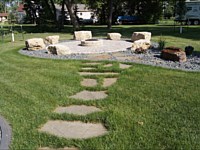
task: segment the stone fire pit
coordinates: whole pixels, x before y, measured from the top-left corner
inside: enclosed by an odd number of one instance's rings
[[[82,40],[81,42],[81,46],[102,46],[103,45],[103,41],[98,39],[89,39],[85,40]]]

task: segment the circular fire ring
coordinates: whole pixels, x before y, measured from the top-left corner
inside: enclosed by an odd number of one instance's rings
[[[5,119],[1,116],[0,117],[0,149],[9,149],[9,147],[11,140],[11,128]]]
[[[89,39],[85,40],[82,40],[81,42],[81,46],[102,46],[103,45],[103,41],[98,39]]]

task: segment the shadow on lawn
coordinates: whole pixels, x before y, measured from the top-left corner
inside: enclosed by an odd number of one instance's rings
[[[179,32],[179,25],[174,26],[172,25],[113,25],[112,29],[111,30],[107,29],[107,26],[105,25],[84,25],[86,26],[81,26],[80,30],[88,30],[92,31],[94,37],[106,37],[108,32],[116,32],[121,33],[123,38],[130,38],[133,32],[145,31],[153,33],[152,34],[152,36],[171,36],[199,41],[200,37],[200,34],[196,34],[200,31],[200,26],[183,26],[183,32],[181,35]],[[27,33],[42,33],[46,32],[53,33],[64,33],[73,34],[73,30],[72,26],[69,25],[65,26],[65,28],[60,31],[58,31],[54,28],[48,27],[50,28],[38,28],[37,26],[31,25],[23,25],[23,31],[25,31]],[[21,32],[21,26],[19,25],[15,25],[12,29],[18,32]],[[6,30],[9,30],[10,27],[5,27]]]

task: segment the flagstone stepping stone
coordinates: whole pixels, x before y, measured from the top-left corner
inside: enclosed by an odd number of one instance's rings
[[[95,79],[83,79],[83,81],[81,81],[81,85],[87,87],[93,87],[97,85],[97,80]]]
[[[108,64],[104,65],[104,67],[112,67],[114,65],[112,64]]]
[[[90,62],[88,63],[84,63],[84,65],[100,65],[102,63],[94,62]]]
[[[72,98],[86,101],[91,100],[98,100],[106,98],[108,95],[104,92],[106,91],[89,91],[83,90],[85,91],[82,91],[72,96],[69,97]]]
[[[101,136],[107,134],[108,132],[106,128],[100,123],[84,123],[80,121],[72,121],[50,120],[40,129],[38,130],[41,132],[45,132],[56,136],[65,138],[70,139],[84,139]]]
[[[103,83],[103,87],[108,87],[114,84],[115,82],[116,84],[117,78],[104,78]]]
[[[131,65],[123,64],[120,63],[119,66],[120,69],[126,69],[131,67]]]
[[[89,67],[80,68],[83,70],[92,70],[97,68],[95,68]]]
[[[78,150],[78,148],[73,147],[69,148],[71,147],[58,148],[52,148],[46,147],[42,147],[37,150]]]
[[[98,61],[103,60],[109,60],[113,57],[111,55],[107,54],[90,54],[88,57],[89,60],[97,61],[98,59]]]
[[[120,73],[112,72],[79,72],[79,74],[83,76],[88,75],[117,75]]]
[[[56,108],[54,112],[57,113],[61,114],[65,113],[77,115],[86,115],[92,113],[101,111],[102,110],[98,108],[93,106],[79,105],[70,105],[72,106],[64,107],[60,107]]]

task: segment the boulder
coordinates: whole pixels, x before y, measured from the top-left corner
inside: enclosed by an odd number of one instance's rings
[[[133,42],[138,40],[142,39],[146,40],[150,42],[151,38],[151,32],[134,32],[132,35],[132,40]]]
[[[46,44],[57,44],[59,41],[59,35],[55,35],[53,36],[47,36],[44,40]]]
[[[131,49],[133,51],[135,51],[137,49],[141,49],[146,50],[150,48],[151,46],[151,45],[150,41],[142,39],[140,40],[134,41],[132,46]]]
[[[66,46],[57,44],[58,45],[49,45],[47,48],[49,54],[62,55],[67,55],[71,54],[71,50]]]
[[[32,51],[37,50],[41,50],[45,49],[46,46],[43,39],[41,38],[31,38],[33,39],[29,39],[25,41],[25,43],[27,50],[34,50]]]
[[[79,40],[80,41],[90,39],[92,39],[92,35],[91,31],[75,31],[74,34],[74,40]]]
[[[107,39],[114,40],[120,40],[121,38],[121,34],[119,33],[107,33]]]
[[[183,62],[187,61],[186,54],[181,48],[173,47],[167,47],[161,51],[161,58],[162,58],[166,60],[176,61]]]

